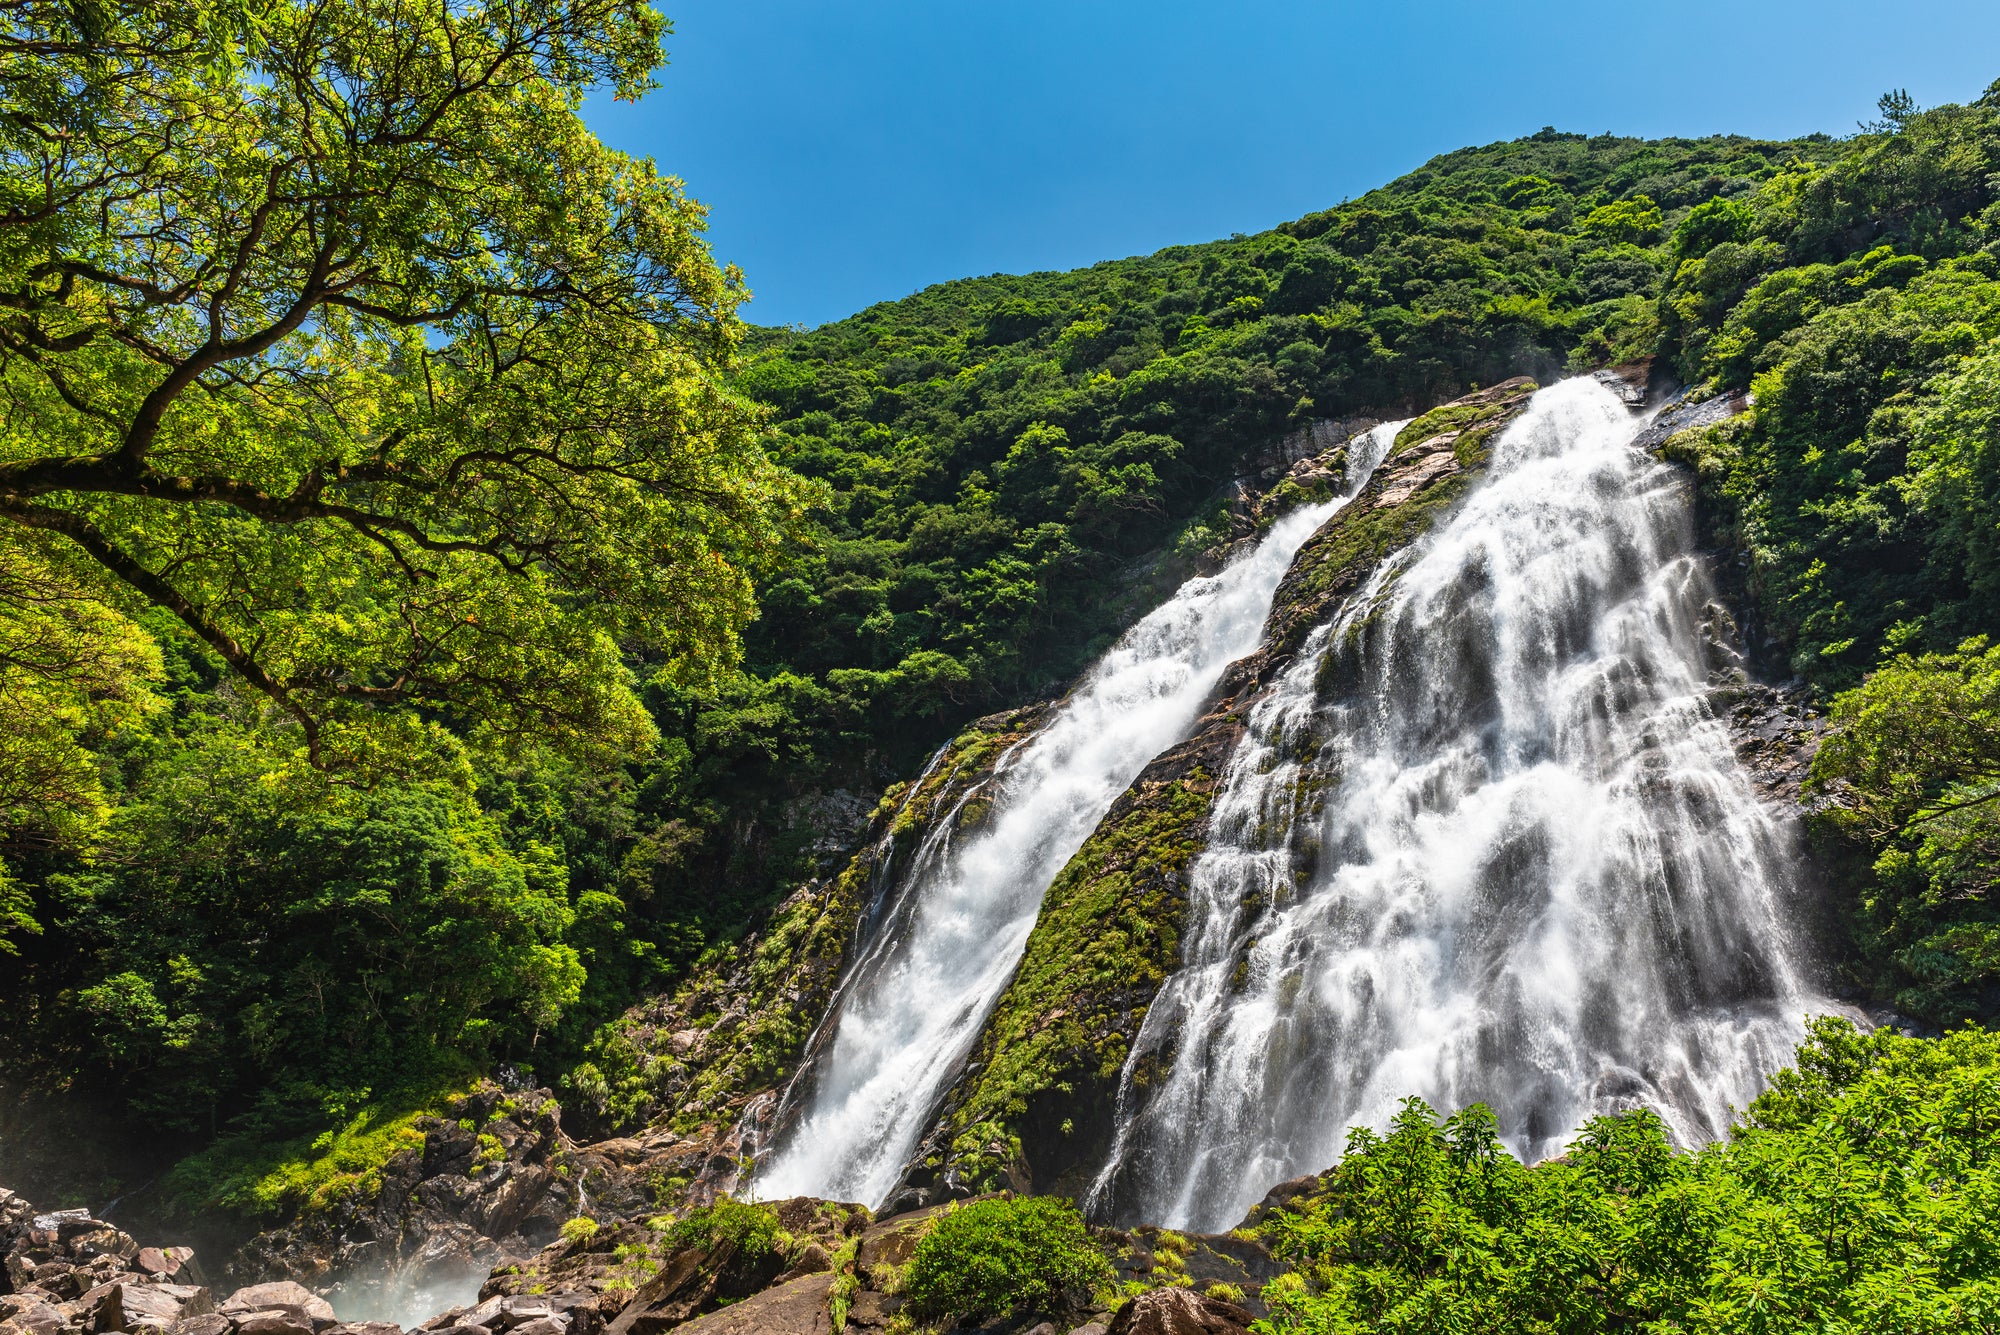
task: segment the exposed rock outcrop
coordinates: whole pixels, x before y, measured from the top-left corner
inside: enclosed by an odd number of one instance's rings
[[[1228,1302],[1203,1296],[1184,1289],[1161,1289],[1149,1292],[1128,1302],[1116,1313],[1107,1330],[1107,1335],[1244,1335],[1252,1316],[1246,1309]]]
[[[559,1107],[546,1090],[509,1092],[489,1081],[447,1105],[442,1116],[423,1116],[414,1124],[422,1143],[396,1153],[381,1167],[379,1191],[350,1193],[247,1242],[230,1261],[227,1272],[239,1281],[284,1279],[309,1282],[352,1305],[386,1311],[388,1293],[456,1282],[469,1287],[495,1266],[533,1256],[555,1237],[580,1204],[570,1159],[575,1149],[562,1132]]]
[[[0,1323],[0,1335],[401,1335],[396,1327],[370,1323],[342,1324],[327,1299],[294,1282],[280,1281],[240,1287],[221,1300],[203,1282],[191,1250],[184,1247],[142,1247],[123,1231],[81,1209],[41,1213],[9,1191],[0,1188]]]

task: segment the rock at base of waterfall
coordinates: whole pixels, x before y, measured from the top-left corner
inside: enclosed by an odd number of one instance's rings
[[[236,1318],[234,1327],[235,1335],[313,1335],[314,1326],[311,1319],[294,1310],[281,1308],[244,1313]]]
[[[828,1308],[834,1277],[823,1273],[802,1277],[765,1290],[741,1302],[697,1318],[676,1328],[676,1335],[832,1335],[833,1328]]]
[[[1127,1302],[1114,1315],[1105,1335],[1246,1335],[1252,1316],[1248,1310],[1234,1304],[1196,1294],[1186,1289],[1169,1288],[1150,1291]]]
[[[98,1309],[96,1325],[100,1331],[137,1331],[143,1328],[162,1330],[181,1320],[211,1314],[216,1310],[210,1291],[204,1287],[166,1283],[122,1282],[113,1286]]]
[[[219,1310],[224,1316],[272,1310],[287,1310],[310,1319],[335,1320],[335,1313],[331,1304],[299,1283],[292,1281],[276,1281],[246,1286],[235,1290],[221,1305]]]
[[[168,1329],[166,1335],[228,1335],[235,1329],[232,1320],[215,1312],[206,1315],[183,1318]],[[401,1335],[393,1327],[389,1335]]]

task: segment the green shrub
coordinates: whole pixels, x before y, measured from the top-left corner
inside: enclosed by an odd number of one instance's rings
[[[767,1207],[740,1202],[724,1197],[709,1206],[694,1210],[667,1229],[662,1239],[663,1254],[689,1246],[715,1248],[727,1243],[743,1256],[756,1256],[770,1251],[777,1245],[780,1229],[777,1214]]]
[[[587,1216],[577,1216],[565,1222],[560,1230],[563,1241],[573,1244],[588,1243],[600,1229],[596,1220]]]
[[[915,1249],[903,1290],[913,1315],[926,1320],[949,1316],[1000,1316],[1022,1309],[1044,1314],[1064,1310],[1112,1277],[1110,1269],[1071,1203],[1056,1197],[979,1200],[941,1215]]]

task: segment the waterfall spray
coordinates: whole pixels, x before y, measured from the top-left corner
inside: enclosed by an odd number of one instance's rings
[[[899,878],[873,937],[857,954],[828,1012],[832,1030],[796,1077],[754,1190],[767,1199],[803,1194],[880,1206],[895,1187],[934,1110],[1019,961],[1045,891],[1121,792],[1153,757],[1185,736],[1227,664],[1254,649],[1278,584],[1299,547],[1346,498],[1299,509],[1276,522],[1254,549],[1212,576],[1189,579],[1172,599],[1136,624],[1090,671],[1036,734],[1003,757],[981,796],[992,804],[974,830],[955,832],[957,812],[945,817]],[[1347,496],[1358,490],[1386,453],[1401,423],[1390,423],[1358,436],[1349,447]]]
[[[1487,1102],[1510,1149],[1529,1162],[1558,1151],[1588,1116],[1640,1104],[1656,1109],[1683,1144],[1714,1139],[1801,1037],[1804,1013],[1828,1007],[1803,987],[1783,922],[1792,860],[1787,831],[1757,801],[1706,701],[1706,664],[1697,625],[1711,594],[1692,546],[1684,481],[1630,444],[1639,423],[1611,393],[1587,378],[1545,389],[1498,441],[1488,477],[1435,532],[1383,564],[1253,709],[1211,816],[1211,842],[1193,865],[1185,959],[1149,1009],[1125,1069],[1114,1148],[1090,1199],[1098,1215],[1200,1229],[1228,1228],[1276,1182],[1330,1166],[1353,1126],[1383,1126],[1407,1094],[1446,1109]],[[1166,1077],[1145,1085],[1133,1072],[1165,1065]]]

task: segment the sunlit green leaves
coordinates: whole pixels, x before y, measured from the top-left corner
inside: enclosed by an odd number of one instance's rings
[[[1930,1041],[1821,1020],[1800,1053],[1800,1072],[1781,1074],[1773,1091],[1754,1103],[1731,1141],[1693,1155],[1670,1147],[1659,1119],[1643,1111],[1592,1121],[1564,1157],[1527,1169],[1498,1151],[1483,1107],[1444,1121],[1413,1100],[1382,1137],[1361,1133],[1319,1186],[1262,1226],[1294,1274],[1264,1290],[1271,1332],[1634,1332],[1718,1335],[1985,1329],[2000,1291],[2000,1253],[1986,1241],[2000,1179],[2000,1038],[1970,1029]]]
[[[547,8],[348,0],[237,11],[195,6],[111,8],[100,29],[78,33],[69,7],[31,2],[0,16],[0,96],[13,112],[0,138],[0,433],[0,520],[40,532],[92,565],[103,598],[163,605],[272,704],[271,714],[319,764],[351,765],[391,750],[408,731],[387,713],[412,705],[436,712],[473,743],[508,750],[530,737],[577,753],[632,754],[651,737],[625,659],[682,682],[714,681],[731,667],[754,607],[752,580],[794,536],[810,494],[761,455],[757,412],[721,384],[736,338],[741,276],[715,265],[702,238],[704,211],[669,177],[599,145],[575,114],[586,88],[639,92],[659,58],[660,18],[620,0]]]

